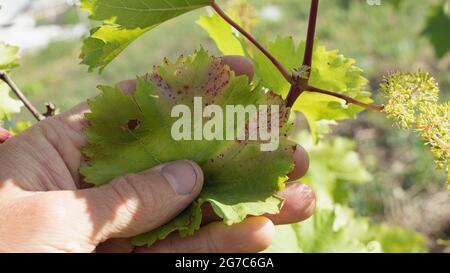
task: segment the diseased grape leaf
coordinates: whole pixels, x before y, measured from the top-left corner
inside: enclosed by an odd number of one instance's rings
[[[193,10],[209,5],[211,0],[129,0],[125,1],[119,0],[81,0],[81,8],[90,14],[89,19],[103,22],[102,26],[91,30],[91,35],[85,39],[81,55],[82,63],[88,65],[90,71],[96,68],[100,68],[100,72],[132,42],[145,33],[162,23],[168,20]]]
[[[221,59],[211,57],[203,49],[193,55],[179,58],[175,64],[166,61],[164,65],[158,67],[146,78],[138,78],[137,91],[131,95],[124,94],[116,87],[100,86],[102,94],[89,103],[92,112],[86,115],[91,125],[85,129],[89,144],[83,151],[89,160],[89,166],[80,170],[88,181],[96,185],[102,185],[121,175],[143,171],[159,164],[181,159],[193,160],[201,166],[205,175],[205,185],[197,201],[181,215],[166,225],[135,238],[134,243],[138,245],[152,244],[155,240],[165,238],[170,232],[178,230],[181,236],[189,235],[199,228],[201,217],[200,206],[205,203],[210,203],[214,211],[229,225],[240,222],[248,215],[261,215],[265,213],[278,213],[283,200],[273,194],[283,187],[287,175],[293,166],[292,158],[294,143],[285,140],[290,126],[287,122],[289,111],[284,106],[282,98],[271,93],[264,93],[260,87],[249,85],[247,76],[235,76],[228,66],[222,64]],[[279,105],[281,117],[280,144],[277,150],[270,152],[260,152],[261,141],[191,140],[175,141],[171,134],[172,124],[178,119],[170,117],[173,105],[183,104],[189,106],[192,110],[194,97],[202,97],[203,107],[213,104],[218,105],[225,109],[225,105]],[[139,126],[127,127],[130,121],[138,122]],[[225,124],[223,128],[224,132],[228,129]]]
[[[172,233],[178,231],[181,237],[192,235],[199,227],[201,223],[202,218],[201,211],[201,204],[197,201],[195,201],[179,215],[175,219],[168,223],[158,228],[143,234],[137,236],[132,239],[132,243],[139,246],[148,245],[152,244],[158,240],[162,240]]]
[[[441,58],[448,52],[450,51],[450,37],[449,33],[450,27],[450,11],[449,13],[450,4],[444,0],[443,3],[440,3],[432,7],[426,23],[425,29],[423,31],[423,35],[427,36],[432,44],[438,57]]]

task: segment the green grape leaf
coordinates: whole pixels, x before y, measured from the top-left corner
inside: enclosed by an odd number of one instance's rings
[[[8,72],[8,71],[19,66],[18,62],[19,58],[17,54],[19,50],[19,48],[14,46],[12,46],[2,42],[0,42],[0,71]]]
[[[201,206],[199,202],[195,202],[192,204],[173,220],[167,224],[160,227],[156,229],[140,235],[134,237],[132,241],[134,245],[151,245],[157,241],[166,238],[170,234],[174,232],[178,231],[181,237],[184,237],[193,234],[199,227],[201,223],[202,218],[201,213]]]
[[[8,119],[11,114],[20,112],[23,105],[19,100],[16,100],[10,97],[10,89],[8,85],[2,81],[0,81],[0,121],[3,119]],[[3,42],[0,42],[0,73],[6,73],[15,68],[19,66],[18,62],[20,57],[17,54],[20,48],[13,46],[9,45]]]
[[[355,105],[348,105],[340,99],[317,93],[308,93],[306,92],[302,94],[294,105],[293,108],[304,115],[308,122],[311,133],[315,142],[324,135],[320,133],[324,130],[330,133],[329,125],[328,127],[329,122],[323,122],[326,121],[336,121],[356,118],[358,113],[364,110],[363,108]],[[366,103],[373,102],[369,99],[370,93],[361,91],[359,95],[354,98]],[[321,130],[317,129],[321,126]]]
[[[313,64],[310,81],[311,85],[320,88],[338,92],[352,97],[366,103],[372,103],[370,92],[363,91],[368,82],[362,75],[362,70],[355,66],[355,61],[340,55],[338,50],[327,51],[324,46],[316,46],[313,55]],[[329,125],[335,120],[353,119],[360,112],[365,109],[355,105],[346,105],[343,100],[325,95],[304,92],[292,108],[304,114],[308,122],[313,136],[316,141],[325,131],[330,132]],[[261,51],[253,51],[244,47],[244,54],[253,60],[256,70],[255,76],[257,81],[261,82],[263,86],[285,98],[290,90],[290,83],[286,81],[279,71]],[[297,46],[292,37],[279,37],[272,42],[266,44],[267,50],[287,69],[292,71],[300,67],[303,61],[305,46],[304,41]],[[226,42],[236,44],[243,45],[238,38],[232,34],[231,28],[221,28],[221,36],[217,35],[211,27],[219,27],[220,19],[213,16],[204,18],[209,24],[204,23],[200,24],[210,35],[223,54],[228,53],[224,49]],[[320,130],[316,129],[320,126]]]
[[[366,103],[372,103],[370,92],[363,91],[368,81],[362,75],[362,70],[355,66],[355,61],[339,54],[338,50],[327,51],[324,46],[316,46],[313,55],[313,64],[310,81],[312,85],[320,88],[339,92],[352,97]],[[304,92],[292,108],[304,114],[309,124],[313,136],[316,141],[325,132],[330,132],[329,125],[335,120],[353,119],[360,112],[365,109],[355,105],[346,105],[343,100],[321,94]],[[277,68],[259,51],[253,51],[244,47],[245,55],[253,60],[256,70],[256,80],[261,82],[265,87],[282,96],[286,97],[290,89],[290,83],[286,81]],[[277,37],[275,41],[267,43],[266,48],[287,69],[292,71],[301,66],[306,43],[302,42],[297,47],[292,37]],[[223,48],[228,41],[243,46],[238,37],[233,35],[230,28],[223,28],[219,37],[211,28],[213,26],[218,27],[220,23],[219,18],[213,20],[214,16],[204,18],[203,21],[208,21],[210,25],[200,24],[210,35],[222,52],[227,53]]]
[[[89,71],[92,71],[98,67],[100,72],[128,46],[139,37],[151,29],[152,28],[140,29],[141,28],[133,29],[126,29],[118,26],[105,24],[97,28],[92,29],[90,36],[85,39],[83,43],[82,52],[80,56],[82,60],[82,64],[85,64],[89,66]]]
[[[219,50],[225,55],[237,55],[244,56],[245,52],[240,40],[235,36],[239,34],[233,33],[233,28],[224,20],[217,14],[213,14],[212,16],[202,16],[197,22],[210,36],[211,38],[216,44]]]
[[[282,37],[278,36],[275,41],[267,43],[266,48],[287,70],[291,71],[301,66],[302,62],[305,44],[301,43],[297,48],[292,37]],[[256,69],[256,74],[264,86],[286,98],[290,88],[290,83],[284,79],[279,71],[268,59],[265,55],[258,51],[255,51],[254,56],[254,61]]]
[[[98,186],[107,183],[116,177],[130,173],[140,172],[159,164],[181,159],[193,160],[201,166],[205,175],[205,185],[196,202],[182,214],[164,226],[135,238],[134,243],[138,245],[150,244],[176,230],[183,236],[189,235],[199,228],[201,218],[200,206],[205,203],[210,203],[214,211],[228,225],[240,222],[248,215],[261,215],[265,213],[278,213],[283,200],[273,194],[282,188],[287,179],[286,175],[293,167],[292,157],[294,144],[286,139],[290,125],[286,122],[289,113],[280,97],[272,93],[264,93],[260,87],[249,85],[247,76],[235,76],[228,66],[223,65],[220,58],[210,57],[206,51],[201,50],[190,56],[180,57],[174,64],[166,60],[164,64],[155,68],[153,72],[145,78],[138,78],[136,93],[125,95],[116,87],[100,86],[102,94],[89,103],[92,112],[86,115],[91,125],[85,129],[89,144],[83,151],[88,159],[89,166],[80,170],[89,182]],[[271,152],[261,152],[260,147],[263,141],[207,140],[191,140],[175,141],[171,133],[171,127],[178,119],[171,116],[172,106],[183,104],[193,109],[197,97],[202,97],[202,107],[214,104],[226,109],[225,105],[278,105],[280,112],[280,131],[279,148]],[[227,131],[232,125],[224,124],[223,132]],[[139,125],[130,128],[129,122]],[[197,128],[194,120],[190,128]],[[209,120],[204,118],[203,124]]]
[[[442,1],[444,2],[436,5],[437,6],[432,7],[424,29],[422,34],[429,38],[435,50],[437,56],[440,58],[444,57],[445,54],[450,51],[450,39],[448,34],[450,27],[450,18],[449,5],[446,1]]]
[[[17,113],[21,112],[21,107],[23,106],[22,102],[21,102],[10,97],[9,93],[10,89],[4,82],[0,82],[0,120],[9,118],[10,114]]]
[[[316,87],[341,93],[352,97],[366,103],[372,102],[369,92],[363,91],[366,86],[368,81],[362,75],[362,70],[355,66],[355,60],[346,58],[336,50],[328,51],[324,46],[316,46],[314,50],[310,81],[311,85]],[[323,129],[324,125],[323,121],[351,119],[355,118],[358,113],[364,110],[363,108],[355,105],[346,105],[344,101],[337,98],[315,93],[304,92],[293,106],[293,109],[304,114],[309,123],[310,129],[314,138],[318,139],[317,127],[319,123]],[[303,42],[296,46],[292,37],[277,37],[275,41],[267,44],[267,50],[280,61],[287,69],[292,70],[301,66],[305,48],[305,43]],[[281,75],[274,65],[260,52],[255,52],[254,61],[256,65],[258,79],[260,79],[263,85],[286,98],[290,88],[290,85]]]
[[[90,19],[98,21],[105,21],[112,23],[131,29],[140,28],[142,29],[157,25],[178,16],[196,9],[204,7],[210,4],[212,0],[129,0],[125,1],[121,0],[81,0],[81,8],[89,12],[90,14]]]
[[[96,68],[100,68],[100,72],[116,57],[135,40],[145,33],[162,23],[183,14],[210,4],[210,0],[130,0],[126,1],[118,0],[81,0],[81,8],[90,13],[89,19],[103,22],[102,26],[92,29],[89,37],[85,39],[81,55],[82,63],[88,65],[90,71]]]

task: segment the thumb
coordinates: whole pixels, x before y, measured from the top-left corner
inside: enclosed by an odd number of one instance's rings
[[[203,172],[196,163],[189,161],[178,161],[161,165],[142,173],[126,175],[115,179],[110,183],[101,187],[82,190],[76,192],[74,206],[79,207],[66,212],[75,211],[84,214],[88,226],[87,230],[94,244],[113,238],[128,238],[153,229],[165,224],[184,210],[199,194],[203,185]]]

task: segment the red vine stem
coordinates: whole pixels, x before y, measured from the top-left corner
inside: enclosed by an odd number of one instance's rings
[[[23,93],[13,81],[9,76],[9,75],[3,72],[0,72],[0,80],[4,81],[11,89],[16,96],[22,101],[24,105],[35,118],[38,121],[44,120],[45,116],[40,113],[26,97]]]
[[[373,105],[364,103],[357,100],[348,96],[331,91],[329,91],[318,88],[312,86],[308,86],[308,88],[303,91],[308,92],[310,92],[319,93],[339,98],[346,101],[347,104],[353,104],[369,109],[378,111],[382,111],[384,108],[384,106]]]
[[[210,5],[216,12],[222,18],[245,37],[263,53],[275,66],[286,80],[291,83],[295,83],[290,72],[267,50],[249,33],[245,30],[228,16],[226,14],[214,1]]]
[[[309,83],[309,79],[311,71],[315,37],[318,13],[319,5],[319,0],[312,0],[311,3],[307,34],[305,50],[302,67],[307,70],[307,77],[298,79],[296,84],[292,85],[290,90],[286,99],[286,103],[288,107],[292,107],[300,95],[304,92],[312,92],[319,93],[339,98],[346,101],[347,104],[353,104],[369,109],[379,111],[381,111],[385,108],[382,106],[367,104],[350,97],[336,92],[325,90],[311,86]]]
[[[312,64],[313,51],[314,47],[314,43],[316,28],[318,12],[319,4],[319,0],[312,0],[311,3],[310,14],[309,18],[307,35],[305,51],[303,62],[303,66],[310,68],[311,68]]]
[[[296,84],[292,85],[290,90],[286,99],[286,103],[288,107],[292,107],[298,98],[306,88],[309,82],[309,77],[311,72],[314,43],[317,21],[318,10],[319,6],[319,0],[312,0],[310,10],[306,43],[304,56],[302,64],[303,68],[307,69],[307,73],[306,78],[299,78]]]

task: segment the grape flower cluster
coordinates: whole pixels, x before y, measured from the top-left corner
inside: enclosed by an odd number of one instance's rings
[[[414,73],[408,72],[397,72],[385,77],[380,86],[380,90],[388,100],[383,111],[387,114],[387,118],[391,120],[401,128],[406,129],[411,128],[419,133],[420,135],[430,147],[435,159],[438,169],[444,169],[448,176],[448,181],[450,184],[450,163],[449,159],[450,155],[450,102],[439,103],[439,86],[435,79],[428,73],[424,73],[420,71]]]

